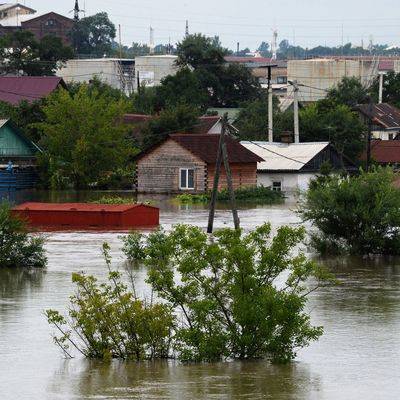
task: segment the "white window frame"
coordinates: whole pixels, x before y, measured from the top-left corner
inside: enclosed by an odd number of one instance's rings
[[[179,171],[179,189],[182,190],[186,190],[188,191],[195,190],[195,169],[193,168],[180,168]],[[189,187],[189,171],[193,171],[193,187]],[[186,171],[186,179],[185,186],[182,185],[182,171]]]
[[[274,191],[280,191],[281,193],[282,189],[282,181],[280,180],[275,180],[273,181],[272,182],[271,189]],[[278,188],[273,185],[277,183],[281,184],[280,185],[280,187]]]

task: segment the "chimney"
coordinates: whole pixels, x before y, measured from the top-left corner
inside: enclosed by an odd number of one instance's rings
[[[289,131],[285,131],[281,133],[281,142],[284,143],[288,144],[293,143],[293,133]]]

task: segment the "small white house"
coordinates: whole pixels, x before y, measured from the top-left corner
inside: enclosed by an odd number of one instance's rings
[[[257,170],[257,182],[258,186],[270,187],[274,190],[290,193],[307,190],[309,185],[310,181],[316,177],[321,167],[325,162],[329,162],[333,169],[344,169],[350,172],[356,170],[356,166],[349,160],[341,157],[333,146],[328,142],[306,142],[302,143],[260,142],[241,141],[242,145],[265,160],[258,163]]]

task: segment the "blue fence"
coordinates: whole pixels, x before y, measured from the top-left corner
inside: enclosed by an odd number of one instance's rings
[[[33,188],[37,185],[38,179],[37,173],[33,170],[19,171],[21,170],[15,170],[11,172],[3,170],[0,170],[0,191],[9,191],[27,189]]]

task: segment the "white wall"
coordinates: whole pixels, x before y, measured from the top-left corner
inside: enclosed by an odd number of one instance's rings
[[[175,63],[177,56],[167,55],[162,55],[160,56],[140,56],[135,58],[135,63],[136,77],[139,75],[141,83],[151,87],[160,85],[160,81],[164,78],[169,75],[174,75],[178,69]]]
[[[257,172],[257,182],[258,186],[263,186],[268,187],[272,186],[274,181],[280,181],[282,185],[282,192],[292,193],[299,190],[302,191],[307,190],[310,182],[313,179],[318,175],[314,173],[301,173],[295,172],[291,173],[269,172]]]
[[[387,131],[383,130],[381,131],[373,131],[372,134],[373,138],[377,139],[386,140],[392,140],[400,131]],[[392,135],[392,137],[389,137],[389,135]]]

